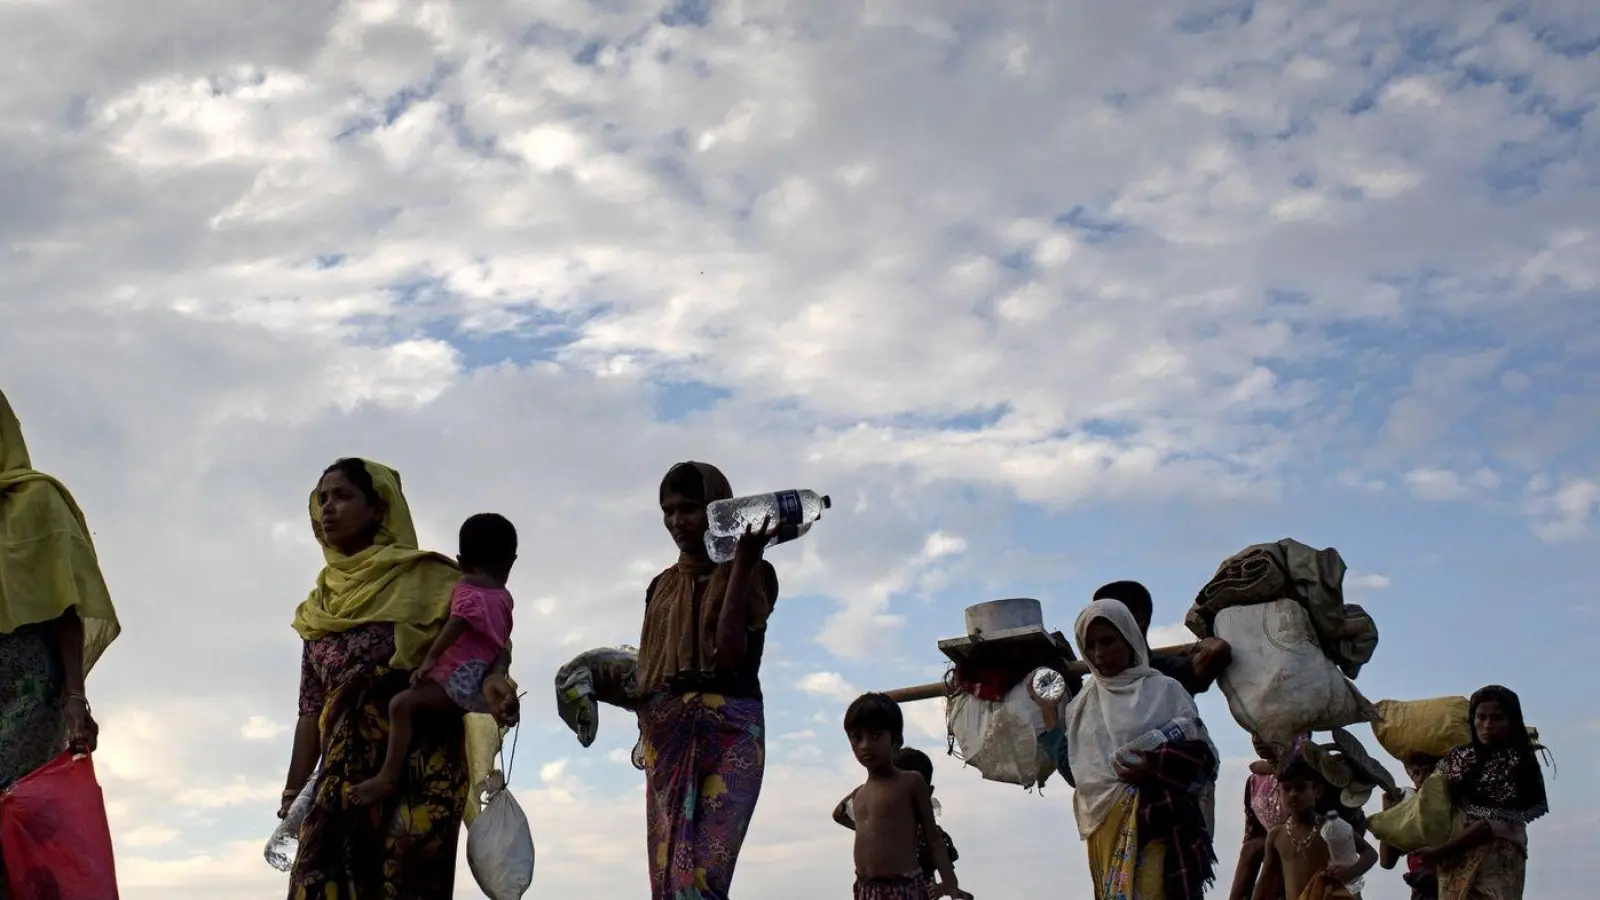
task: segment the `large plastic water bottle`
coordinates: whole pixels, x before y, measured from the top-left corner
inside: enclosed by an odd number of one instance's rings
[[[1202,739],[1203,731],[1200,720],[1187,717],[1179,717],[1171,720],[1159,727],[1148,731],[1117,750],[1115,757],[1126,765],[1135,765],[1138,761],[1138,754],[1152,751],[1167,743]]]
[[[1331,812],[1326,815],[1320,830],[1321,836],[1327,845],[1331,864],[1338,867],[1345,867],[1353,865],[1359,861],[1360,856],[1356,846],[1353,827],[1335,813]],[[1359,894],[1364,883],[1364,878],[1356,878],[1351,882],[1344,885],[1351,894]]]
[[[301,830],[313,804],[321,770],[320,764],[291,805],[288,813],[271,835],[265,849],[264,856],[269,865],[281,872],[290,872],[297,854]]]
[[[726,563],[734,557],[738,541],[748,529],[761,529],[764,522],[777,527],[778,534],[767,543],[769,547],[793,540],[805,534],[831,504],[830,498],[810,490],[787,490],[717,501],[707,506],[708,528],[705,539],[708,552],[714,563]]]

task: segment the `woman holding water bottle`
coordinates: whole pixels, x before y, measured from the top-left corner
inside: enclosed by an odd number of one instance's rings
[[[1117,600],[1096,600],[1080,613],[1074,627],[1076,643],[1090,670],[1090,679],[1057,719],[1056,706],[1035,694],[1050,730],[1041,740],[1063,774],[1075,785],[1074,810],[1080,837],[1086,844],[1096,900],[1133,896],[1153,900],[1201,897],[1212,880],[1215,856],[1201,801],[1204,785],[1215,779],[1218,757],[1192,698],[1178,682],[1150,668],[1148,645],[1131,611]]]
[[[742,842],[756,806],[764,771],[764,710],[759,674],[767,622],[780,591],[774,568],[762,558],[765,547],[778,532],[770,521],[744,531],[729,562],[716,563],[707,547],[707,504],[734,497],[727,478],[714,466],[698,461],[673,465],[659,487],[659,501],[664,524],[678,551],[678,560],[649,584],[638,659],[639,714],[647,789],[648,862],[653,900],[696,896],[705,900],[726,900]]]

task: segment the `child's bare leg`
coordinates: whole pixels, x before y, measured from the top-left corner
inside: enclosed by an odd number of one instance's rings
[[[412,739],[415,714],[422,712],[440,712],[454,709],[456,705],[437,682],[424,680],[413,687],[399,693],[392,700],[390,706],[390,730],[384,763],[378,774],[350,789],[351,798],[356,805],[365,805],[377,802],[392,794],[403,770]]]

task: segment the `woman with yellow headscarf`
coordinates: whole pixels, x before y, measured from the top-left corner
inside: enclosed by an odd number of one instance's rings
[[[121,631],[86,522],[72,495],[58,480],[32,468],[20,424],[4,394],[0,391],[0,791],[52,759],[69,746],[86,752],[95,749],[98,731],[85,691],[85,676]],[[0,900],[8,894],[0,865]]]
[[[378,805],[358,806],[347,790],[379,772],[387,746],[390,703],[404,688],[449,615],[451,592],[460,574],[452,559],[420,549],[398,473],[372,461],[343,458],[325,471],[309,502],[313,529],[326,561],[315,588],[295,612],[294,627],[304,641],[297,727],[280,818],[321,762],[322,772],[312,809],[305,820],[290,881],[289,900],[449,900],[453,897],[458,838],[463,817],[470,815],[467,731],[460,713],[418,718],[404,776],[395,793]],[[508,724],[516,716],[514,691],[505,675],[510,657],[505,653],[485,680],[485,695],[497,717]]]

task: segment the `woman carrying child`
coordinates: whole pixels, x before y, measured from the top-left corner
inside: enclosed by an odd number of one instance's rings
[[[1212,880],[1215,856],[1202,809],[1201,792],[1216,776],[1218,757],[1191,697],[1178,682],[1148,667],[1149,650],[1134,617],[1122,603],[1102,599],[1085,608],[1075,623],[1075,639],[1092,676],[1065,710],[1063,730],[1064,756],[1076,787],[1074,806],[1080,837],[1086,841],[1096,900],[1198,900]],[[1158,729],[1170,734],[1152,750],[1134,753],[1128,745]]]
[[[293,625],[303,640],[299,710],[291,761],[279,811],[281,818],[321,763],[314,802],[303,825],[288,890],[289,900],[448,900],[453,897],[458,841],[469,794],[467,732],[459,710],[418,717],[403,758],[406,763],[391,795],[366,807],[353,803],[348,789],[380,772],[388,748],[392,699],[406,690],[451,613],[451,596],[461,574],[450,558],[420,549],[398,472],[369,460],[342,459],[324,471],[310,499],[311,522],[326,563],[313,590],[296,611]],[[514,688],[505,676],[510,654],[507,647],[489,668],[482,687],[486,704],[506,724],[517,716]]]
[[[1417,858],[1437,869],[1439,900],[1521,900],[1525,885],[1527,856],[1527,825],[1548,813],[1548,801],[1536,749],[1524,721],[1519,697],[1508,688],[1492,684],[1477,691],[1469,700],[1472,741],[1453,750],[1440,762],[1437,771],[1448,779],[1452,803],[1465,819],[1465,826],[1447,844],[1418,851]]]
[[[648,862],[653,900],[725,900],[761,788],[764,770],[764,707],[759,675],[767,623],[779,593],[778,576],[762,554],[775,529],[750,530],[739,543],[733,560],[720,566],[711,560],[706,546],[707,504],[734,496],[727,478],[707,463],[687,462],[672,466],[660,485],[659,501],[664,523],[679,553],[677,562],[657,576],[648,587],[638,658],[639,716],[647,794]]]

